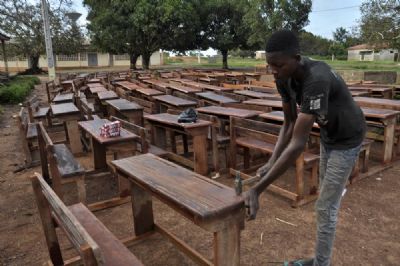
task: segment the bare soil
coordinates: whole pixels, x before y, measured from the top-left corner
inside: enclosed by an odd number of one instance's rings
[[[332,265],[400,265],[400,199],[399,195],[400,179],[400,163],[396,162],[389,170],[360,181],[348,187],[341,206],[333,255]],[[42,265],[49,259],[39,216],[28,177],[35,171],[40,172],[40,166],[15,173],[23,164],[24,158],[14,115],[18,113],[20,106],[3,106],[4,111],[0,118],[0,265]],[[247,222],[241,234],[241,265],[281,265],[284,260],[313,256],[316,226],[314,208],[312,203],[294,210],[287,200],[268,192],[262,195],[260,199],[261,208],[255,221]],[[212,235],[195,226],[155,199],[155,220],[170,230],[208,258],[212,258]],[[155,235],[132,247],[131,251],[146,265],[194,265],[190,260],[159,235]],[[133,234],[133,225],[130,204],[94,213],[114,234],[121,238]],[[88,201],[92,202],[111,197],[117,193],[116,179],[108,178],[88,178],[86,182]],[[66,200],[67,204],[76,203],[76,188],[72,185],[65,187]],[[66,259],[75,254],[66,239],[60,234],[63,249]],[[78,158],[87,169],[92,167],[91,154]],[[39,95],[45,103],[45,92],[39,85],[32,93]],[[232,186],[232,179],[224,177],[217,180]]]

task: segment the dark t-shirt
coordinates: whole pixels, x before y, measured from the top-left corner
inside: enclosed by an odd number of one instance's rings
[[[300,107],[300,112],[310,114],[316,115],[316,121],[319,125],[321,130],[321,141],[326,147],[334,149],[346,149],[353,148],[362,143],[366,130],[366,125],[364,116],[362,111],[354,101],[351,94],[342,78],[331,69],[326,63],[312,60],[308,58],[301,57],[306,69],[305,77],[300,83],[292,78],[276,81],[278,91],[281,95],[284,102],[290,102],[293,98]]]

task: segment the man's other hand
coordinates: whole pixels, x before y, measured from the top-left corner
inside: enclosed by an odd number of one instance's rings
[[[248,190],[245,195],[245,205],[247,209],[247,220],[251,220],[255,219],[259,208],[259,196],[255,189],[252,188]]]
[[[267,174],[271,168],[272,166],[268,161],[267,163],[258,169],[256,173],[256,176],[261,178]]]

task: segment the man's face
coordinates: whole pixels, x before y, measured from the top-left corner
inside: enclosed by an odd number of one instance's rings
[[[270,68],[275,79],[286,79],[292,76],[298,67],[300,59],[300,55],[291,55],[285,54],[281,52],[273,52],[271,53],[267,53],[266,56],[267,61],[268,65]]]

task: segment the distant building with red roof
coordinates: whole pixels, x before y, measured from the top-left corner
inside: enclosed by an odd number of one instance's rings
[[[399,57],[399,50],[390,48],[388,45],[375,46],[367,44],[361,44],[354,46],[348,48],[348,60],[361,61],[397,61]]]

